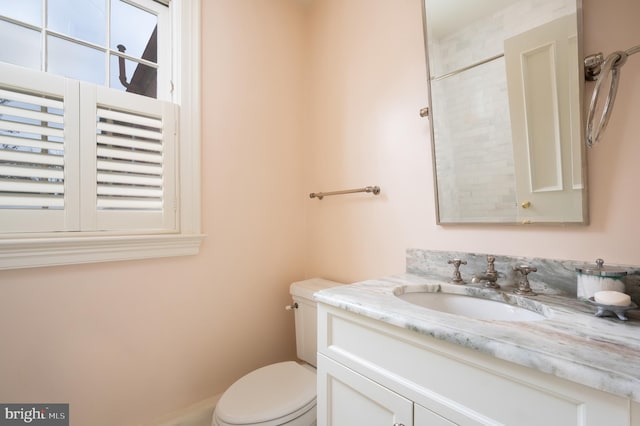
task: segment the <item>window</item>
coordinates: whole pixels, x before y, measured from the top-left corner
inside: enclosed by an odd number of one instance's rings
[[[170,100],[169,74],[171,57],[169,8],[152,0],[23,0],[15,2],[0,0],[0,43],[4,46],[0,54],[0,61],[14,64],[150,97]],[[160,80],[160,93],[157,91]]]
[[[0,40],[17,48],[0,51],[0,268],[7,268],[192,254],[197,253],[201,242],[199,207],[199,1],[173,0],[169,7],[149,0],[23,0],[19,2],[0,1]]]

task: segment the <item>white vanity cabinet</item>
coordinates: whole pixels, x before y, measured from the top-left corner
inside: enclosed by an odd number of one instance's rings
[[[624,397],[620,397],[493,357],[473,350],[321,303],[318,312],[318,426],[412,426],[489,425],[524,426],[640,426],[638,404]]]

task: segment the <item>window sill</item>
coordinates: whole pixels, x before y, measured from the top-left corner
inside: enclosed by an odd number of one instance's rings
[[[199,254],[200,244],[206,235],[200,234],[164,234],[162,235],[134,235],[71,237],[48,237],[38,238],[0,239],[0,270],[89,263],[191,255]]]

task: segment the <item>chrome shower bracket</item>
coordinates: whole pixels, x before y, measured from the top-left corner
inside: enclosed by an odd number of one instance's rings
[[[584,65],[585,79],[588,81],[596,81],[601,71],[601,66],[604,61],[604,56],[600,51],[599,53],[588,55],[584,60]]]
[[[609,120],[612,110],[617,91],[620,69],[626,62],[629,56],[634,54],[640,52],[640,44],[625,51],[617,51],[612,53],[605,58],[602,53],[593,54],[586,57],[584,61],[585,77],[586,81],[595,81],[596,83],[588,110],[586,126],[586,143],[589,148],[599,140]],[[609,86],[607,95],[597,121],[596,118],[596,110],[600,110],[599,106],[600,102],[600,94],[602,90],[603,82],[608,80]]]

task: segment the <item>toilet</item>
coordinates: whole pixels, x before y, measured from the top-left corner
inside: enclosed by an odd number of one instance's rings
[[[217,404],[213,415],[212,426],[277,426],[281,425],[292,426],[316,426],[316,389],[317,331],[317,306],[313,298],[314,292],[343,284],[319,278],[314,278],[291,284],[290,291],[294,304],[286,308],[294,310],[295,318],[297,357],[305,363],[286,361],[266,366],[253,371],[239,379],[224,392]]]

